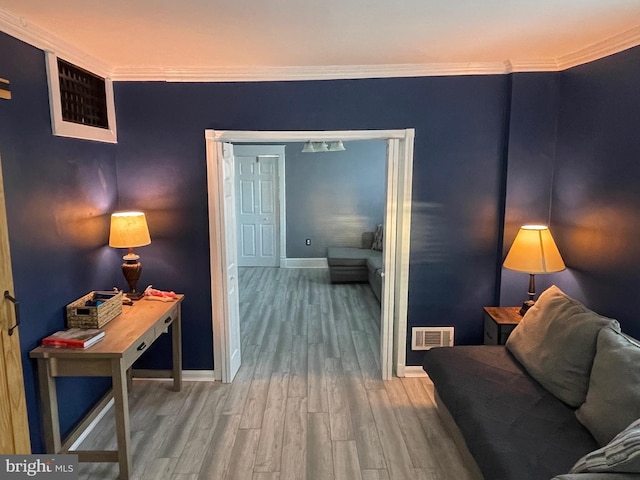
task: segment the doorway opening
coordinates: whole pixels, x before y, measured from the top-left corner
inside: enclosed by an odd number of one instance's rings
[[[240,365],[241,357],[240,352],[238,298],[238,269],[236,241],[235,194],[233,144],[320,141],[387,140],[386,205],[384,219],[385,230],[383,254],[383,289],[381,301],[380,355],[382,379],[389,379],[394,374],[404,376],[406,353],[406,338],[412,178],[414,129],[400,130],[320,131],[205,131],[209,201],[209,222],[210,230],[212,314],[214,337],[214,377],[225,382],[231,382]]]

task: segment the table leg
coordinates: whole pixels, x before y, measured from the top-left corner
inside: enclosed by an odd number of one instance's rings
[[[182,352],[181,329],[181,309],[178,307],[178,318],[172,323],[172,345],[173,367],[174,391],[180,391],[182,386]]]
[[[59,452],[61,447],[58,407],[55,379],[51,374],[51,369],[50,360],[45,358],[38,358],[37,364],[41,401],[46,452],[55,454]]]
[[[118,451],[118,460],[120,473],[119,480],[128,480],[131,472],[131,452],[130,429],[128,397],[127,380],[127,373],[121,359],[114,359],[112,362],[112,370],[114,406]]]

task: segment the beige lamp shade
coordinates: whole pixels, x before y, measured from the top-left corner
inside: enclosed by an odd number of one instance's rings
[[[526,225],[521,227],[504,261],[504,267],[513,270],[533,274],[540,274],[556,272],[564,270],[566,267],[548,227],[541,225]]]
[[[109,242],[109,246],[116,248],[128,248],[139,247],[149,245],[151,241],[147,224],[145,214],[141,212],[118,212],[112,214],[111,219]]]

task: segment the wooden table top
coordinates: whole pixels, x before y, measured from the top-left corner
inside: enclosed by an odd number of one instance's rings
[[[32,350],[29,354],[31,358],[69,358],[79,356],[84,358],[99,357],[120,357],[126,351],[151,328],[155,325],[158,320],[168,314],[174,307],[182,302],[184,295],[180,294],[177,300],[163,301],[140,299],[131,306],[123,305],[122,313],[101,328],[105,333],[105,337],[93,345],[85,349],[81,349],[50,347],[38,347]]]

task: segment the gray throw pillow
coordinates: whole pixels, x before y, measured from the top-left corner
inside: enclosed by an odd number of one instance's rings
[[[586,455],[577,462],[569,473],[595,472],[613,472],[640,473],[640,418],[620,433],[609,443],[605,446]]]
[[[382,251],[383,249],[383,225],[379,224],[376,228],[371,248],[373,250]]]
[[[584,403],[587,393],[591,369],[595,355],[598,332],[605,326],[610,326],[619,330],[619,323],[615,320],[601,316],[590,310],[576,300],[569,297],[554,285],[541,294],[535,305],[528,310],[520,323],[509,336],[506,346],[525,368],[529,374],[551,393],[570,406],[577,407]]]
[[[613,329],[607,328],[602,330],[598,336],[597,348],[585,403],[576,412],[577,419],[592,433],[601,446],[605,445],[616,435],[634,421],[640,417],[640,343]]]

